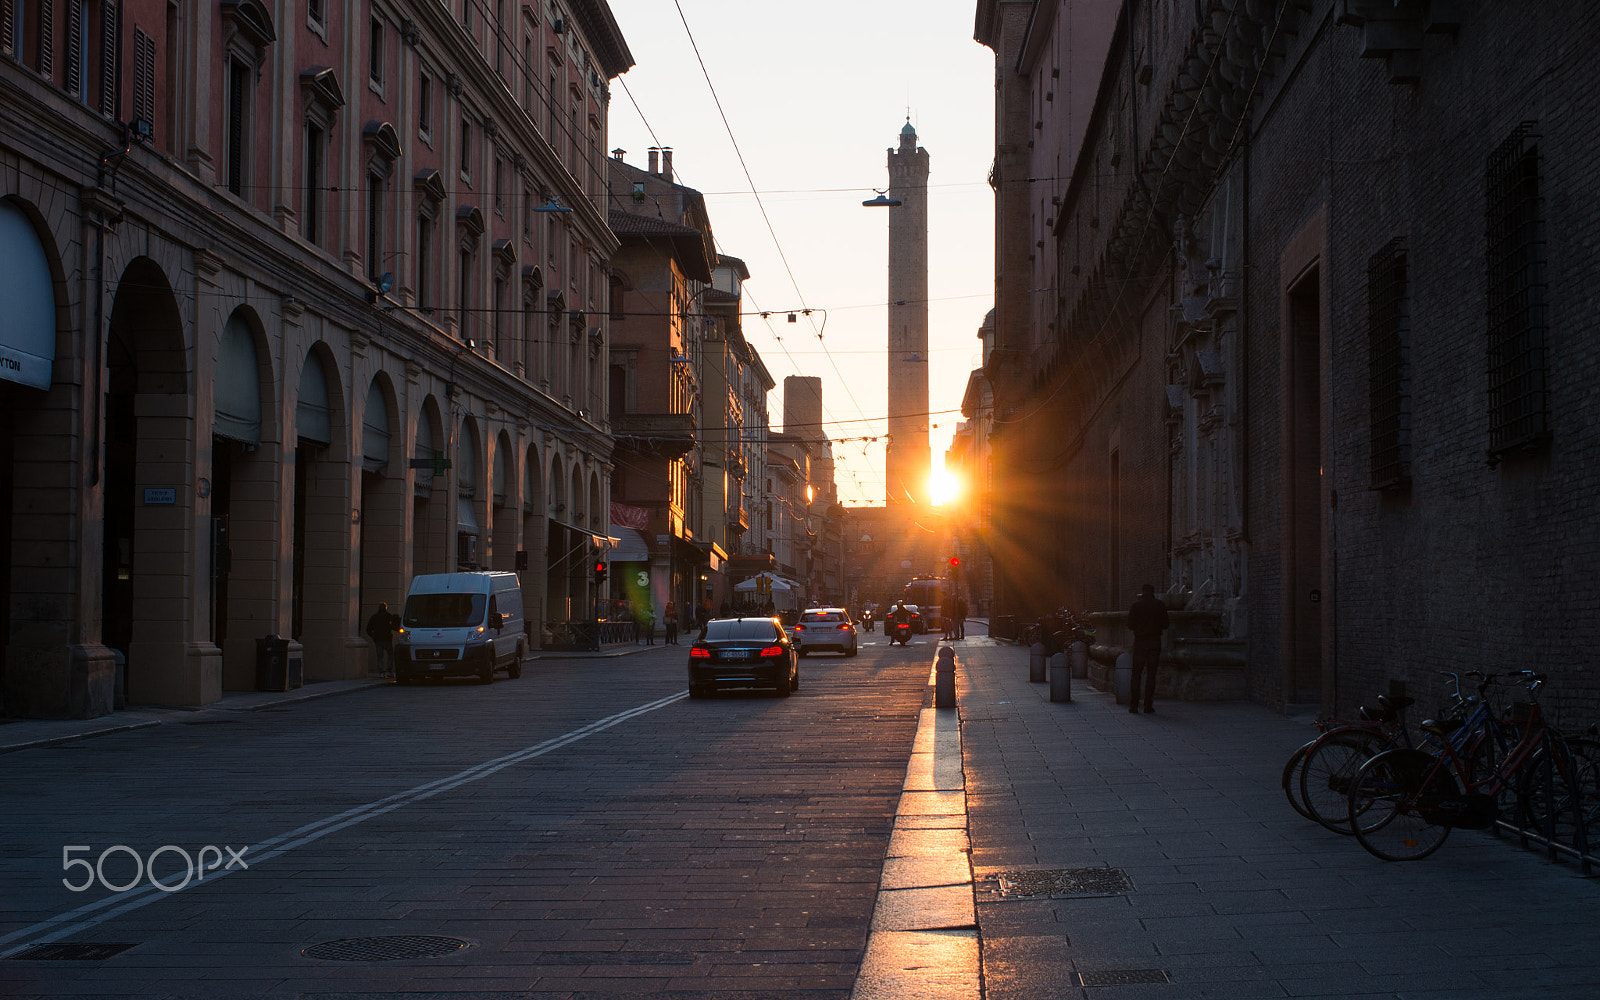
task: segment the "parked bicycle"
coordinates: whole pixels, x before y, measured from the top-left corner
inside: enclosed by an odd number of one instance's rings
[[[1349,825],[1363,847],[1383,860],[1419,860],[1437,851],[1454,828],[1486,829],[1495,825],[1502,813],[1501,797],[1509,790],[1516,792],[1520,824],[1535,823],[1549,830],[1558,811],[1571,810],[1575,826],[1583,826],[1578,784],[1579,769],[1565,739],[1546,725],[1537,695],[1546,677],[1533,671],[1520,671],[1529,696],[1524,712],[1509,721],[1517,727],[1517,739],[1501,758],[1487,741],[1494,739],[1488,732],[1462,749],[1449,736],[1463,724],[1450,719],[1426,727],[1437,740],[1436,749],[1396,748],[1378,754],[1360,766],[1350,787],[1347,806]],[[1481,692],[1495,679],[1486,675]]]

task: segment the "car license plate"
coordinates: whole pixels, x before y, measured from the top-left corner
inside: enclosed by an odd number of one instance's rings
[[[748,651],[738,650],[724,651],[722,658],[729,661],[744,661],[749,659],[750,655]]]

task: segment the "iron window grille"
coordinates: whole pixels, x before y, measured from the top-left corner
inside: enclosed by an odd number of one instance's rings
[[[1410,478],[1409,307],[1407,285],[1407,254],[1403,238],[1396,238],[1369,258],[1367,272],[1369,359],[1371,489],[1392,490],[1406,487]]]
[[[1536,122],[1524,122],[1488,157],[1486,174],[1487,356],[1489,433],[1488,454],[1493,463],[1512,450],[1533,450],[1549,439],[1546,375],[1546,270]]]

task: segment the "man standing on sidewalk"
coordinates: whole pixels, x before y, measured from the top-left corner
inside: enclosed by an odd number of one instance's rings
[[[394,673],[393,633],[399,624],[397,617],[389,612],[386,602],[380,602],[376,611],[367,622],[366,632],[374,645],[379,677],[390,678]]]
[[[1161,645],[1161,637],[1170,622],[1164,601],[1156,597],[1153,584],[1142,585],[1142,593],[1129,610],[1127,624],[1135,639],[1131,654],[1132,667],[1128,711],[1137,715],[1141,677],[1144,681],[1144,709],[1146,713],[1154,713],[1153,702]]]

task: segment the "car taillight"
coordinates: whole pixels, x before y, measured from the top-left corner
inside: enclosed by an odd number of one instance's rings
[[[794,626],[794,631],[798,632],[803,630],[805,626],[798,624]]]
[[[710,658],[711,654],[708,648],[701,647],[692,647],[690,653],[690,658]]]
[[[852,627],[847,623],[846,624],[842,624],[838,627],[842,630],[847,630]]]
[[[775,645],[764,648],[759,655],[764,658],[769,657],[776,657],[784,655],[784,649],[780,646]]]

